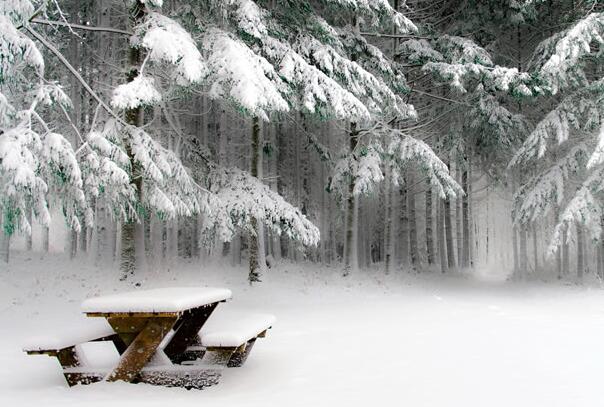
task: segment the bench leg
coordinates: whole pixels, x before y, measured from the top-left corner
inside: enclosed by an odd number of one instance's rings
[[[255,337],[247,342],[245,348],[236,350],[230,357],[227,363],[227,367],[240,367],[244,364],[248,357],[255,343],[256,339]]]
[[[176,321],[176,317],[162,317],[160,318],[152,318],[140,332],[124,352],[117,367],[107,376],[107,381],[116,381],[120,380],[128,382],[132,382],[138,379],[139,373],[151,358],[159,345],[168,332],[169,332]]]
[[[175,333],[170,341],[164,349],[164,352],[173,363],[180,363],[183,361],[182,357],[188,347],[195,344],[198,340],[198,333],[218,304],[216,303],[210,305],[190,310],[180,317],[175,326]]]

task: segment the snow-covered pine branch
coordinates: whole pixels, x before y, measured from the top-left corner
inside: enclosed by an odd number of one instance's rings
[[[256,233],[251,227],[254,218],[262,222],[278,234],[284,234],[294,240],[308,246],[318,245],[320,236],[319,229],[311,223],[301,211],[285,201],[282,197],[260,181],[246,172],[235,168],[215,168],[208,176],[210,191],[214,193],[221,206],[214,212],[212,217],[205,217],[204,226],[206,232],[217,236],[223,241],[229,241],[238,229],[248,230],[252,233]]]

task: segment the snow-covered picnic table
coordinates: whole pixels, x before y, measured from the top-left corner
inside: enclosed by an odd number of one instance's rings
[[[66,333],[64,338],[55,339],[50,342],[43,340],[32,344],[24,350],[31,354],[45,354],[56,357],[63,367],[65,377],[70,385],[91,383],[104,379],[108,381],[145,382],[154,384],[201,388],[216,383],[220,375],[215,366],[239,367],[245,361],[256,339],[263,336],[272,325],[274,317],[270,315],[254,314],[242,317],[231,312],[224,314],[224,319],[213,319],[206,330],[202,329],[220,302],[230,299],[232,295],[230,290],[222,288],[192,287],[174,287],[121,293],[87,299],[81,304],[82,311],[89,317],[101,317],[106,319],[109,327],[99,330],[99,324],[90,324],[90,329],[83,327],[70,336]],[[83,342],[111,340],[120,355],[119,362],[109,371],[102,372],[80,362],[86,359],[78,356],[78,346]],[[213,353],[208,359],[213,363],[192,365],[191,362],[200,360],[207,353]]]

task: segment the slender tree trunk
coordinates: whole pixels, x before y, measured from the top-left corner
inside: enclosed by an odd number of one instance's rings
[[[539,267],[538,260],[538,238],[537,233],[538,235],[537,223],[533,223],[532,233],[533,243],[533,254],[534,268],[535,272],[537,272]]]
[[[407,184],[406,182],[400,185],[399,194],[399,201],[400,205],[399,212],[399,232],[400,258],[400,264],[404,270],[409,264],[410,253],[409,242],[409,222],[408,201],[407,194],[408,196]]]
[[[26,249],[27,251],[31,251],[33,247],[33,237],[32,239],[33,233],[32,210],[31,207],[30,209],[29,207],[26,211],[27,220],[30,226],[30,231],[31,232],[26,235]]]
[[[520,228],[520,269],[521,277],[523,278],[527,276],[528,270],[528,255],[527,232],[527,225],[521,225]]]
[[[514,263],[513,274],[514,278],[518,277],[520,273],[520,268],[518,248],[518,227],[514,224],[512,228],[512,235],[513,255],[513,259]]]
[[[121,245],[120,268],[122,275],[122,280],[135,273],[137,262],[137,226],[138,214],[130,214],[128,219],[123,220],[121,227]],[[137,205],[142,205],[142,175],[139,164],[136,161],[130,145],[127,142],[126,150],[129,157],[132,170],[132,176],[131,181],[137,192]],[[133,81],[139,74],[138,70],[140,61],[140,48],[131,46],[129,49],[128,58],[129,67],[126,77],[128,82]],[[145,12],[145,7],[141,0],[137,0],[130,11],[131,28],[137,26],[144,16]],[[128,109],[125,113],[126,122],[131,125],[141,127],[143,110],[139,107],[132,109]],[[139,255],[144,255],[144,252]]]
[[[444,212],[445,234],[446,239],[447,259],[447,265],[449,269],[454,269],[456,266],[454,246],[453,237],[453,230],[451,215],[451,199],[447,197],[444,202]]]
[[[354,248],[355,222],[355,209],[356,209],[354,193],[355,181],[353,177],[351,177],[348,184],[346,215],[346,227],[344,253],[344,270],[343,275],[348,276],[353,269],[355,261],[353,260],[353,256],[356,255]],[[350,123],[349,144],[350,154],[354,154],[358,140],[357,123]]]
[[[258,232],[261,230],[258,223],[258,219],[252,217],[251,222],[251,227],[252,231],[249,234],[249,269],[248,280],[250,284],[261,281],[261,273],[262,269],[260,264],[259,241],[260,237]],[[250,174],[258,179],[259,173],[259,166],[261,165],[260,154],[260,129],[258,116],[252,119],[251,159],[251,167]]]
[[[585,248],[585,243],[584,228],[580,225],[577,224],[576,228],[577,236],[577,281],[582,282],[584,274],[585,266],[584,252]]]
[[[470,267],[470,219],[469,206],[470,194],[471,192],[469,186],[469,170],[467,169],[462,172],[462,187],[465,193],[462,198],[463,235],[462,250],[462,267],[466,269]],[[469,162],[467,163],[468,167],[469,167]]]
[[[439,260],[441,268],[441,272],[444,273],[448,270],[447,251],[445,235],[444,216],[444,204],[443,200],[439,200],[437,210],[437,218],[436,222],[437,226],[437,242],[438,246]]]
[[[3,214],[4,213],[0,212],[0,261],[8,264],[10,259],[10,240],[11,236],[6,232],[3,223]]]
[[[389,165],[386,164],[385,178],[384,183],[384,197],[385,201],[384,210],[384,255],[385,273],[388,274],[391,268],[392,244],[392,235],[391,231],[392,221],[392,204],[391,171]]]
[[[594,249],[595,249],[596,253],[596,270],[598,278],[602,280],[603,276],[602,257],[602,253],[601,246],[599,242],[596,242]]]
[[[562,248],[562,274],[566,276],[569,274],[570,270],[570,262],[569,249],[569,245],[567,241],[568,236],[568,232],[565,230],[562,237],[563,241]]]
[[[45,255],[49,252],[49,240],[50,242],[49,235],[50,230],[48,226],[43,226],[42,229],[42,250]]]
[[[412,170],[407,170],[407,177],[408,183],[411,187],[407,194],[407,202],[409,217],[409,246],[410,262],[414,269],[417,269],[419,265],[419,257],[417,235],[416,203],[414,186],[414,178]]]
[[[434,256],[434,245],[433,222],[433,214],[432,195],[432,191],[431,186],[428,181],[426,185],[425,198],[425,225],[426,245],[427,261],[429,266],[433,265],[435,261]]]

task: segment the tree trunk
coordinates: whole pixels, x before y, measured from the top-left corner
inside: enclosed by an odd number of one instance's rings
[[[26,249],[27,251],[31,251],[33,247],[33,240],[32,236],[33,234],[32,213],[32,209],[28,208],[26,211],[27,220],[30,226],[30,233],[27,234],[26,239]]]
[[[42,250],[45,255],[49,252],[49,240],[50,242],[49,235],[50,230],[48,226],[43,226],[42,229]]]
[[[392,224],[392,187],[391,170],[388,163],[386,166],[384,185],[384,198],[385,202],[384,209],[384,255],[385,273],[388,274],[391,268],[392,244],[392,232],[391,228]]]
[[[462,198],[462,213],[463,223],[462,227],[463,231],[462,254],[462,268],[470,268],[470,219],[469,206],[470,194],[471,192],[469,186],[469,170],[467,169],[462,172],[462,187],[465,193]]]
[[[441,268],[441,272],[444,273],[448,270],[447,251],[444,226],[444,204],[443,200],[439,200],[437,210],[437,242],[438,246],[439,260]]]
[[[413,189],[408,190],[407,197],[407,204],[409,216],[409,246],[410,262],[414,269],[417,269],[419,262],[419,258],[417,236],[416,204],[415,195],[415,191],[413,187],[414,183],[414,177],[412,171],[408,169],[407,174],[407,182],[411,187]]]
[[[3,223],[3,213],[0,212],[0,261],[5,263],[9,263],[10,258],[10,235],[4,230]]]
[[[262,268],[260,262],[260,251],[259,239],[261,239],[260,233],[261,229],[257,218],[251,217],[251,230],[249,234],[249,269],[248,280],[250,284],[261,281]],[[260,171],[261,162],[260,149],[260,129],[258,116],[252,119],[251,159],[251,167],[250,172],[252,176],[258,178]]]
[[[538,231],[537,226],[537,222],[533,223],[532,234],[533,242],[533,255],[534,267],[534,271],[537,272],[539,267],[538,260],[538,238],[537,233]]]
[[[568,231],[564,230],[562,238],[563,239],[562,248],[562,274],[566,276],[567,275],[569,274],[570,266],[569,245],[567,241],[568,235]]]
[[[516,278],[519,276],[520,270],[519,258],[518,249],[518,227],[514,224],[512,227],[512,235],[513,255],[513,259],[514,263],[513,270],[513,277]]]
[[[584,229],[581,225],[577,224],[576,226],[577,240],[577,280],[582,283],[585,268],[584,251],[585,242]]]
[[[399,201],[400,205],[399,212],[399,230],[400,258],[399,262],[404,270],[409,264],[409,224],[408,201],[407,197],[408,193],[407,188],[407,184],[406,182],[400,185],[399,194]]]
[[[444,216],[445,236],[446,240],[447,260],[447,265],[449,269],[454,269],[456,266],[454,247],[453,236],[453,231],[451,215],[451,198],[447,197],[444,202]]]
[[[121,280],[125,279],[134,274],[137,263],[137,251],[138,245],[136,241],[138,228],[136,226],[140,214],[130,214],[128,218],[123,220],[121,230],[121,247],[120,270],[122,274]],[[137,197],[137,201],[136,205],[142,207],[142,175],[139,164],[136,161],[130,145],[127,142],[126,151],[129,157],[132,170],[131,184],[135,187]],[[138,70],[140,61],[140,48],[136,47],[129,47],[128,60],[129,67],[126,77],[128,82],[133,81],[139,74]],[[131,28],[137,26],[143,18],[145,13],[145,7],[141,0],[137,0],[130,11]],[[125,115],[126,122],[131,125],[139,127],[142,125],[142,116],[143,112],[142,108],[139,107],[126,110]],[[139,255],[144,255],[144,252]]]
[[[528,261],[527,227],[526,225],[520,225],[520,251],[519,249],[520,256],[520,274],[521,278],[526,277],[528,270]]]
[[[357,254],[354,249],[355,221],[355,209],[356,209],[354,193],[355,183],[355,179],[350,177],[347,194],[346,219],[346,227],[344,253],[344,270],[343,275],[348,276],[352,270],[355,262],[352,257]],[[349,144],[350,154],[354,154],[358,140],[357,123],[350,123]]]
[[[425,224],[426,246],[427,259],[428,265],[434,265],[434,247],[433,224],[433,214],[432,195],[432,191],[431,186],[428,181],[426,185],[425,198]]]

